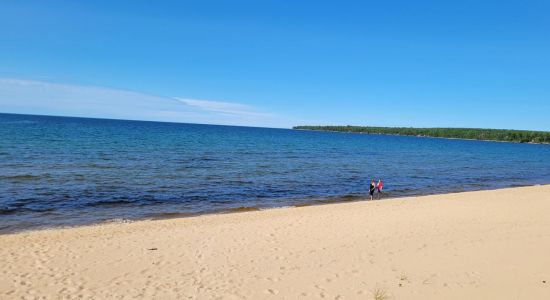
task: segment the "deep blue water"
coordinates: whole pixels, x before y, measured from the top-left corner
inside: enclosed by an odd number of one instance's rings
[[[538,145],[397,136],[354,134],[239,127],[57,117],[0,114],[0,232],[49,226],[83,224],[118,219],[136,219],[226,211],[242,208],[264,208],[366,198],[369,178],[383,178],[388,197],[499,188],[503,187],[550,183],[550,145]]]

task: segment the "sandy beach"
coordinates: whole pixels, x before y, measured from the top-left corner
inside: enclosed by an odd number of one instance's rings
[[[108,224],[0,235],[0,299],[246,299],[550,299],[550,185],[371,201],[201,216],[188,218]]]

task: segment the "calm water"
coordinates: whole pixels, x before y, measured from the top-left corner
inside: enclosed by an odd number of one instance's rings
[[[371,177],[383,178],[388,196],[392,197],[550,183],[550,146],[459,140],[286,130],[274,129],[55,117],[0,114],[0,232],[48,226],[81,224],[120,219],[151,218],[233,210],[241,208],[262,208],[356,199],[366,196],[368,181]]]

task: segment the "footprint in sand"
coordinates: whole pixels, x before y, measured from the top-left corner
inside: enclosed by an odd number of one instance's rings
[[[278,290],[274,289],[268,289],[265,291],[267,294],[276,295],[279,293]]]

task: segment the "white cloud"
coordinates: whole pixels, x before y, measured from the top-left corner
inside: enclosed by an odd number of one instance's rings
[[[257,111],[254,107],[238,103],[217,101],[205,100],[192,99],[178,98],[174,98],[177,100],[187,105],[201,109],[201,110],[218,113],[224,115],[230,115],[244,117],[272,117],[274,114],[265,113]]]
[[[281,122],[281,118],[274,114],[263,112],[254,107],[238,103],[180,98],[163,97],[132,91],[93,86],[86,86],[7,78],[0,78],[0,112],[13,113],[54,115],[142,120],[213,124],[277,127],[285,126]]]

